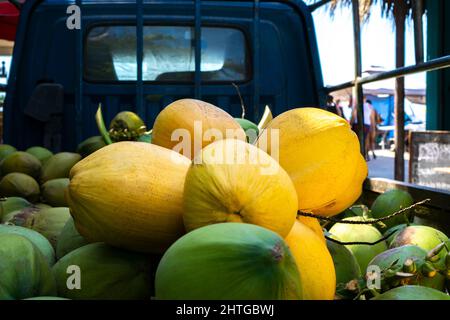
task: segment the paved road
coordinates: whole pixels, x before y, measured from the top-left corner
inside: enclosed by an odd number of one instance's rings
[[[394,152],[387,150],[375,150],[375,154],[377,155],[377,159],[372,159],[368,161],[369,173],[369,177],[379,177],[391,179],[394,179]],[[405,181],[408,181],[408,172],[409,154],[405,152]]]

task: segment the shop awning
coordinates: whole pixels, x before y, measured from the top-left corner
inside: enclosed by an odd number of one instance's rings
[[[0,39],[14,41],[17,27],[19,19],[19,10],[12,4],[8,2],[0,2]]]

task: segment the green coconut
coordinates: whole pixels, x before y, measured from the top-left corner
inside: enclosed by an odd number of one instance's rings
[[[427,251],[432,249],[442,242],[448,241],[448,237],[442,232],[434,228],[428,226],[418,225],[413,225],[405,228],[398,234],[397,234],[392,242],[391,247],[397,247],[410,244],[419,246],[420,247]]]
[[[21,197],[31,202],[35,202],[39,199],[40,191],[39,184],[30,176],[26,174],[22,173],[9,173],[3,177],[0,181],[0,196],[5,197]]]
[[[233,300],[302,299],[302,290],[299,273],[293,256],[283,239],[276,233],[264,228],[252,224],[238,223],[220,223],[203,227],[190,232],[179,239],[166,251],[158,266],[155,279],[155,290],[157,299],[183,300],[223,300]]]
[[[142,135],[146,132],[146,128],[145,124],[141,118],[136,114],[130,111],[124,111],[117,114],[113,119],[110,124],[109,134],[112,140],[116,142],[121,141],[134,141],[138,139]]]
[[[368,207],[364,205],[354,205],[349,208],[345,210],[342,214],[342,218],[347,218],[352,217],[359,216],[367,218],[372,218],[372,216]]]
[[[356,258],[350,250],[344,246],[333,242],[327,239],[327,247],[332,257],[335,269],[336,275],[336,284],[346,284],[352,280],[359,279],[361,276],[361,271],[358,262]]]
[[[151,298],[151,292],[153,284],[151,273],[151,260],[149,256],[142,254],[111,247],[103,243],[93,243],[79,248],[69,253],[63,257],[54,265],[53,270],[57,284],[58,296],[71,299],[80,299],[84,300],[91,299],[106,299],[110,300],[117,299],[125,300],[126,299],[139,300]],[[76,281],[72,282],[70,276],[76,276],[76,269],[73,274],[67,272],[70,266],[78,266],[80,273],[80,288],[78,289]],[[74,288],[69,289],[67,283],[73,284]]]
[[[1,161],[7,156],[17,151],[18,150],[14,147],[10,145],[6,144],[0,144],[0,161]]]
[[[42,209],[52,208],[52,206],[48,204],[42,203],[38,203],[34,204],[34,207]]]
[[[79,144],[77,148],[77,153],[79,153],[83,158],[100,149],[105,146],[106,146],[106,144],[102,136],[93,136],[88,138]]]
[[[382,272],[390,269],[390,275],[382,281],[381,288],[385,291],[400,285],[420,285],[430,287],[442,291],[445,287],[445,277],[441,274],[437,272],[430,273],[430,265],[433,266],[431,262],[427,261],[427,251],[415,245],[406,245],[399,247],[390,249],[378,255],[368,264],[372,266],[378,266]],[[410,277],[398,276],[395,274],[396,272],[409,273],[415,275]],[[411,260],[413,262],[413,266],[405,266],[406,260]]]
[[[142,142],[151,143],[152,141],[152,133],[147,133],[147,132],[143,134],[137,139],[137,141]]]
[[[442,261],[445,256],[449,251],[450,247],[450,242],[447,236],[442,232],[434,228],[428,226],[418,225],[413,226],[409,226],[405,228],[399,233],[396,235],[391,243],[391,248],[399,247],[410,244],[418,246],[427,251],[430,251],[443,242],[447,243],[447,246],[443,247],[443,248],[439,254],[437,259]],[[444,270],[443,262],[439,267]]]
[[[371,215],[376,219],[385,217],[394,213],[404,208],[411,206],[414,202],[412,196],[406,191],[401,190],[397,189],[392,189],[381,194],[376,198],[371,207]],[[384,226],[377,225],[378,228],[383,231],[392,227],[396,225],[404,223],[410,221],[410,215],[411,211],[407,211],[404,215],[399,215],[387,220],[383,221]]]
[[[438,290],[426,287],[413,285],[403,286],[392,289],[373,298],[370,300],[450,300],[450,296]]]
[[[23,236],[29,240],[38,248],[51,267],[55,262],[55,252],[52,246],[48,240],[44,236],[37,232],[33,230],[27,228],[11,225],[5,224],[0,226],[0,234],[17,234]]]
[[[48,239],[54,248],[56,248],[57,239],[69,218],[71,218],[69,208],[63,207],[57,207],[59,208],[40,209],[33,211],[29,210],[15,215],[8,222],[12,224],[32,229],[40,233]]]
[[[26,152],[34,156],[40,161],[43,166],[47,160],[52,156],[53,156],[53,153],[49,150],[43,147],[38,146],[34,146],[27,149]]]
[[[65,199],[64,193],[68,186],[71,181],[67,178],[60,178],[58,179],[54,179],[46,181],[41,187],[41,196],[43,201],[48,204],[54,207],[67,207],[68,205]]]
[[[41,171],[41,162],[34,156],[26,152],[18,151],[5,157],[0,164],[0,170],[3,176],[14,172],[27,174],[35,179],[39,179]]]
[[[407,223],[404,224],[401,224],[394,226],[390,228],[384,232],[383,237],[387,237],[386,241],[389,247],[390,247],[392,242],[394,239],[402,230],[411,225],[418,225],[414,223],[405,224]]]
[[[85,239],[85,238],[81,236],[74,225],[74,221],[71,216],[66,223],[59,236],[57,240],[56,251],[56,255],[58,259],[60,259],[67,254],[79,248],[90,243]]]
[[[14,217],[16,222],[18,226],[19,225],[21,225],[20,221],[24,218],[22,217],[28,217],[26,216],[34,214],[37,212],[41,210],[41,209],[35,206],[31,206],[29,207],[21,208],[21,209],[10,212],[8,214],[4,215],[2,219],[2,223],[6,223],[14,225],[16,225],[12,221]]]
[[[20,210],[24,208],[32,206],[32,204],[27,200],[23,198],[19,197],[9,197],[4,200],[0,202],[0,221],[2,220],[3,216],[5,216],[10,213],[14,211]]]
[[[243,118],[234,118],[245,132],[247,137],[247,142],[252,143],[256,140],[259,134],[259,129],[257,125],[251,121]]]
[[[56,295],[56,288],[54,279],[49,264],[42,254],[32,242],[21,235],[8,233],[0,235],[0,300],[7,300],[22,299],[40,296],[52,296]]]
[[[380,240],[382,236],[378,229],[369,224],[349,224],[337,223],[328,231],[342,242],[363,242],[372,243]],[[369,262],[378,254],[388,249],[387,245],[385,241],[382,241],[374,245],[361,244],[359,245],[345,245],[353,253],[357,260],[361,271],[365,275]],[[343,221],[364,221],[365,217],[352,217],[343,219]]]
[[[63,152],[56,154],[49,158],[43,167],[41,177],[41,182],[44,183],[49,180],[61,178],[69,178],[69,174],[72,167],[81,159],[81,155],[77,153]]]

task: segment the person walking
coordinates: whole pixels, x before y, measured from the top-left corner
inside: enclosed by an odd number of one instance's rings
[[[372,152],[373,159],[376,159],[376,155],[374,151],[375,149],[375,145],[377,130],[377,113],[375,109],[372,104],[372,100],[366,100],[364,111],[364,116],[365,120],[364,122],[365,132],[367,129],[366,144],[366,154],[367,160],[371,160],[370,159],[369,151],[373,151]],[[368,115],[368,119],[366,119],[366,112]],[[366,129],[367,124],[368,128]]]
[[[373,108],[371,100],[366,100],[363,106],[363,128],[365,147],[365,154],[364,154],[366,161],[370,161],[369,150],[372,150],[372,154],[375,160],[376,156],[374,150],[375,141],[374,137],[376,134],[376,116],[375,109]],[[350,123],[352,126],[353,131],[357,134],[359,133],[358,128],[357,110],[357,106],[354,106],[352,112]]]

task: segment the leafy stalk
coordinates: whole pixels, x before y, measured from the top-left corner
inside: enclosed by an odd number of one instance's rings
[[[95,116],[96,122],[100,133],[104,140],[107,145],[112,144],[112,141],[107,130],[104,122],[102,113],[101,108],[101,103],[99,103],[98,109]]]

